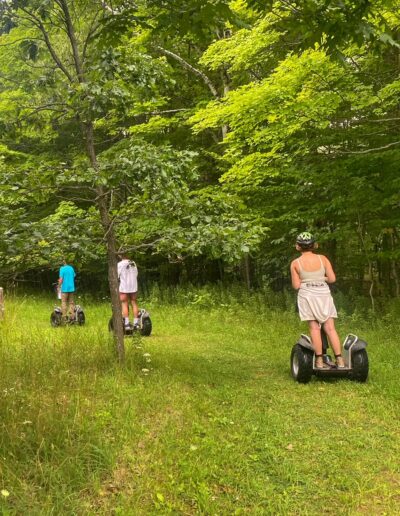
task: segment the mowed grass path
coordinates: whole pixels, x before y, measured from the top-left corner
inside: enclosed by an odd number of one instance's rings
[[[289,373],[289,353],[300,332],[305,330],[293,313],[275,312],[257,303],[252,308],[233,305],[207,309],[190,306],[149,306],[155,330],[150,338],[126,339],[127,359],[124,367],[118,365],[106,327],[110,312],[107,304],[84,304],[88,324],[81,328],[49,328],[52,301],[26,297],[19,300],[7,299],[7,316],[0,329],[0,514],[116,514],[129,515],[152,514],[305,514],[400,514],[399,333],[398,320],[391,325],[339,324],[342,336],[346,330],[358,333],[369,343],[370,377],[366,385],[343,380],[322,381],[314,378],[308,386],[295,383]]]

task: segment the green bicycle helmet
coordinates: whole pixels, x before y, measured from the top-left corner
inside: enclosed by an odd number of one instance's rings
[[[302,232],[297,236],[296,241],[297,244],[304,249],[305,248],[311,248],[315,242],[316,240],[314,236],[309,232]]]

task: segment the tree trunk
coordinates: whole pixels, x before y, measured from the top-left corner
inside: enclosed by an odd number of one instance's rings
[[[230,79],[227,71],[224,69],[221,74],[223,85],[223,96],[226,97],[230,90]],[[225,140],[226,137],[229,129],[227,125],[226,124],[221,127],[222,140]]]
[[[221,76],[223,87],[223,97],[226,97],[230,91],[230,86],[231,82],[227,67],[224,66],[221,71]],[[231,38],[232,34],[230,29],[225,28],[222,32],[222,39],[226,39]],[[225,139],[229,130],[229,128],[227,125],[223,125],[221,129],[222,136],[222,140],[226,140]]]
[[[250,262],[249,255],[247,252],[244,256],[242,261],[244,278],[247,290],[250,291],[251,289],[251,283]]]
[[[362,249],[364,252],[368,266],[368,272],[370,283],[369,295],[371,300],[372,311],[375,312],[374,288],[375,284],[374,275],[373,265],[365,242],[364,235],[364,228],[361,222],[360,216],[358,214],[358,227],[357,229],[361,244]]]
[[[102,225],[105,235],[107,249],[108,267],[108,279],[110,292],[112,311],[114,334],[119,361],[123,362],[125,358],[124,333],[122,318],[122,311],[119,296],[119,288],[117,266],[117,255],[116,242],[114,230],[109,214],[105,189],[101,186],[96,186],[97,200],[97,206],[99,210]],[[98,166],[94,143],[93,128],[93,124],[89,122],[83,125],[83,130],[85,134],[86,143],[88,156],[93,169],[97,170]]]

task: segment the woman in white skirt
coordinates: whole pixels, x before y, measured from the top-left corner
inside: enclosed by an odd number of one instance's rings
[[[315,367],[320,368],[330,367],[323,362],[322,351],[322,342],[320,328],[323,327],[328,337],[336,358],[337,367],[344,368],[344,362],[342,357],[340,340],[335,327],[334,319],[338,317],[328,284],[336,282],[336,277],[330,262],[325,256],[315,254],[314,251],[318,246],[312,234],[308,232],[303,232],[296,238],[296,249],[301,253],[300,257],[292,261],[291,266],[292,287],[298,291],[298,302],[299,314],[302,321],[307,321],[309,326],[310,334],[316,356]]]
[[[137,328],[139,324],[139,308],[137,302],[138,280],[137,282],[138,271],[135,262],[129,260],[128,255],[122,255],[118,265],[119,291],[122,308],[122,313],[124,320],[125,329],[132,330],[129,319],[129,305],[131,304],[134,317],[133,324],[133,329]]]

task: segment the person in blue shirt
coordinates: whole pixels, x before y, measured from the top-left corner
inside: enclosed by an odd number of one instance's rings
[[[59,271],[59,279],[58,281],[61,294],[61,305],[63,320],[66,321],[67,319],[67,312],[71,320],[74,316],[74,310],[75,306],[74,302],[75,282],[75,278],[76,274],[74,268],[70,265],[69,265],[65,259],[62,266]]]

